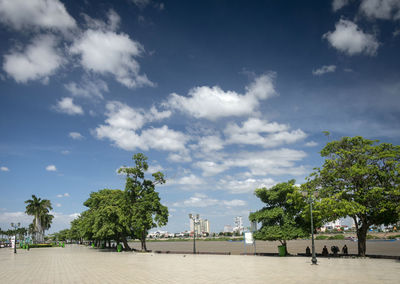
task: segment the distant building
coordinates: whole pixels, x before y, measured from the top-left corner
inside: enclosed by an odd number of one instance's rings
[[[234,226],[233,231],[238,233],[241,234],[243,233],[244,229],[243,224],[243,220],[242,216],[238,216],[234,218]]]
[[[210,228],[208,219],[200,219],[200,225],[199,223],[200,229],[200,230],[202,233],[206,233],[210,234]]]
[[[206,233],[210,234],[210,227],[208,219],[205,219],[199,218],[199,222],[195,225],[193,219],[190,219],[190,232],[196,232],[196,235],[198,235]]]
[[[333,230],[335,229],[340,230],[343,225],[340,219],[337,219],[337,220],[330,222],[329,222],[325,224],[320,228],[321,232],[324,232],[328,230]]]

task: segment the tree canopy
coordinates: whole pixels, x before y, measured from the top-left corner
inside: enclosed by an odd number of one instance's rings
[[[254,237],[259,240],[280,241],[282,245],[286,246],[288,240],[309,236],[310,232],[310,227],[308,222],[303,218],[302,213],[306,207],[306,204],[302,195],[299,189],[295,184],[295,180],[289,180],[291,181],[280,183],[269,189],[265,188],[260,188],[255,190],[255,195],[266,205],[260,210],[249,215],[250,221],[255,221],[261,223],[261,228],[255,233]]]
[[[341,217],[349,216],[354,219],[358,238],[358,254],[365,257],[366,249],[366,235],[369,227],[373,225],[388,225],[398,221],[400,213],[400,146],[394,146],[388,143],[381,143],[377,140],[370,140],[358,137],[344,137],[337,141],[330,142],[321,150],[321,156],[326,158],[322,168],[317,168],[310,176],[307,187],[319,192],[319,199],[315,207],[324,216],[326,221],[332,221]]]
[[[123,241],[125,249],[131,250],[126,239],[132,238],[141,240],[142,250],[146,250],[146,244],[145,242],[148,230],[156,226],[162,226],[166,224],[168,220],[168,210],[166,206],[162,205],[158,192],[155,191],[155,185],[165,183],[164,175],[160,172],[152,173],[153,179],[151,180],[145,178],[145,172],[148,170],[147,157],[140,153],[133,156],[135,163],[135,167],[121,167],[118,172],[126,175],[126,183],[124,191],[117,189],[104,189],[97,192],[92,192],[84,204],[88,209],[81,214],[79,218],[75,219],[71,224],[70,237],[75,238],[91,240],[114,240],[118,242]]]

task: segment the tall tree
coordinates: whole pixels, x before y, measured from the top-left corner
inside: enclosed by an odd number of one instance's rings
[[[125,195],[125,191],[117,190],[104,189],[97,192],[92,192],[89,199],[83,203],[85,206],[89,207],[88,213],[84,217],[93,219],[84,221],[90,223],[91,238],[95,240],[116,240],[118,244],[121,240],[124,244],[125,249],[130,249],[130,248],[127,242],[127,237],[133,234],[132,233],[130,222],[132,213],[132,209]]]
[[[280,243],[286,247],[288,240],[309,236],[310,232],[308,223],[302,216],[302,212],[306,207],[306,203],[299,189],[295,184],[295,180],[289,180],[291,181],[280,183],[269,189],[265,188],[260,188],[255,190],[255,195],[266,205],[260,210],[250,214],[249,219],[256,222],[261,223],[261,228],[255,233],[254,237],[259,240],[280,241]]]
[[[39,242],[44,242],[44,231],[50,228],[51,223],[54,216],[49,213],[52,208],[50,200],[38,198],[34,195],[32,195],[32,199],[26,200],[25,203],[27,204],[25,213],[29,215],[34,216],[33,223],[34,232],[36,236],[36,240]]]
[[[326,221],[331,221],[343,217],[350,216],[354,221],[356,227],[358,240],[358,254],[364,257],[366,253],[366,236],[369,227],[373,225],[392,224],[399,220],[400,208],[400,146],[384,143],[378,144],[379,140],[370,140],[358,137],[344,137],[337,141],[330,142],[321,150],[321,156],[326,158],[322,168],[317,168],[310,177],[307,186],[319,192],[319,200],[315,207],[326,217]]]
[[[134,237],[140,239],[141,243],[141,247],[143,251],[147,251],[146,242],[146,237],[149,230],[157,226],[164,226],[168,221],[168,208],[162,204],[159,195],[155,190],[155,185],[165,183],[164,175],[160,172],[152,173],[153,180],[145,179],[145,173],[148,169],[147,157],[141,153],[133,155],[133,159],[135,163],[135,167],[121,167],[118,172],[126,175],[126,179],[125,192],[132,207],[132,212],[130,223],[133,229]]]

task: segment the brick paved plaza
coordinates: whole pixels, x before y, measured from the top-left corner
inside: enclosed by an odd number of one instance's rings
[[[163,254],[123,252],[119,253],[72,245],[65,248],[46,248],[26,250],[19,250],[15,256],[10,248],[0,249],[0,283],[283,283],[397,283],[400,272],[400,262],[395,260],[375,259],[353,259],[349,258],[333,259],[319,259],[319,266],[311,266],[309,258],[295,257],[274,257],[203,255],[169,255]]]

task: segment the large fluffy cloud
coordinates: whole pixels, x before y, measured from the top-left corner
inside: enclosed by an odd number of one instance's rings
[[[89,29],[82,34],[73,44],[70,49],[71,53],[79,55],[82,66],[89,71],[102,74],[110,74],[114,76],[116,80],[127,87],[132,88],[148,85],[154,85],[145,74],[140,74],[140,64],[134,59],[141,55],[144,49],[140,43],[130,39],[128,35],[100,29]]]
[[[140,109],[135,109],[130,107],[125,104],[115,101],[107,103],[106,124],[99,126],[93,131],[97,138],[102,139],[106,138],[114,142],[117,147],[127,150],[133,150],[138,148],[144,150],[153,149],[169,151],[186,151],[185,144],[188,140],[187,136],[181,132],[170,129],[165,125],[161,127],[144,129],[140,133],[136,132],[141,129],[146,123],[170,117],[170,111],[160,112],[154,107],[147,111]]]
[[[207,160],[197,162],[195,166],[202,170],[204,176],[210,176],[218,174],[232,168],[239,168],[249,170],[247,174],[248,176],[289,175],[302,175],[306,173],[306,169],[302,166],[297,166],[296,163],[306,157],[306,152],[292,149],[282,148],[283,149],[250,152],[248,151],[244,151],[230,154],[219,161]]]
[[[246,94],[240,94],[234,91],[225,91],[218,86],[211,87],[205,86],[192,88],[189,92],[187,97],[179,95],[175,93],[171,94],[165,105],[171,108],[179,110],[196,118],[203,118],[213,120],[223,117],[248,115],[257,110],[260,100],[264,100],[276,94],[273,83],[274,75],[272,74],[265,74],[255,79],[251,84],[246,87]]]
[[[259,145],[263,147],[275,147],[284,144],[293,143],[303,139],[307,136],[303,131],[299,129],[291,131],[288,131],[289,127],[285,125],[274,122],[271,123],[257,118],[250,118],[242,124],[242,127],[234,123],[228,124],[224,132],[227,139],[226,143],[233,144],[238,144]]]
[[[76,27],[75,20],[69,15],[64,5],[58,0],[0,0],[0,21],[10,26],[15,29],[31,29],[34,27],[49,29],[65,30]]]
[[[45,35],[34,38],[33,41],[26,48],[23,52],[15,50],[13,50],[8,54],[4,56],[3,70],[10,76],[20,83],[25,83],[30,80],[45,79],[52,74],[61,66],[64,61],[61,52],[56,48],[57,42],[54,36],[46,35]]]
[[[390,19],[399,20],[400,18],[400,0],[362,0],[360,7],[360,11],[368,17],[371,18],[390,20]]]
[[[354,23],[348,20],[341,19],[335,26],[335,30],[332,32],[330,31],[322,36],[327,39],[330,44],[335,48],[340,51],[350,56],[363,53],[369,55],[375,55],[379,46],[379,44],[374,35],[369,34],[365,33]]]

